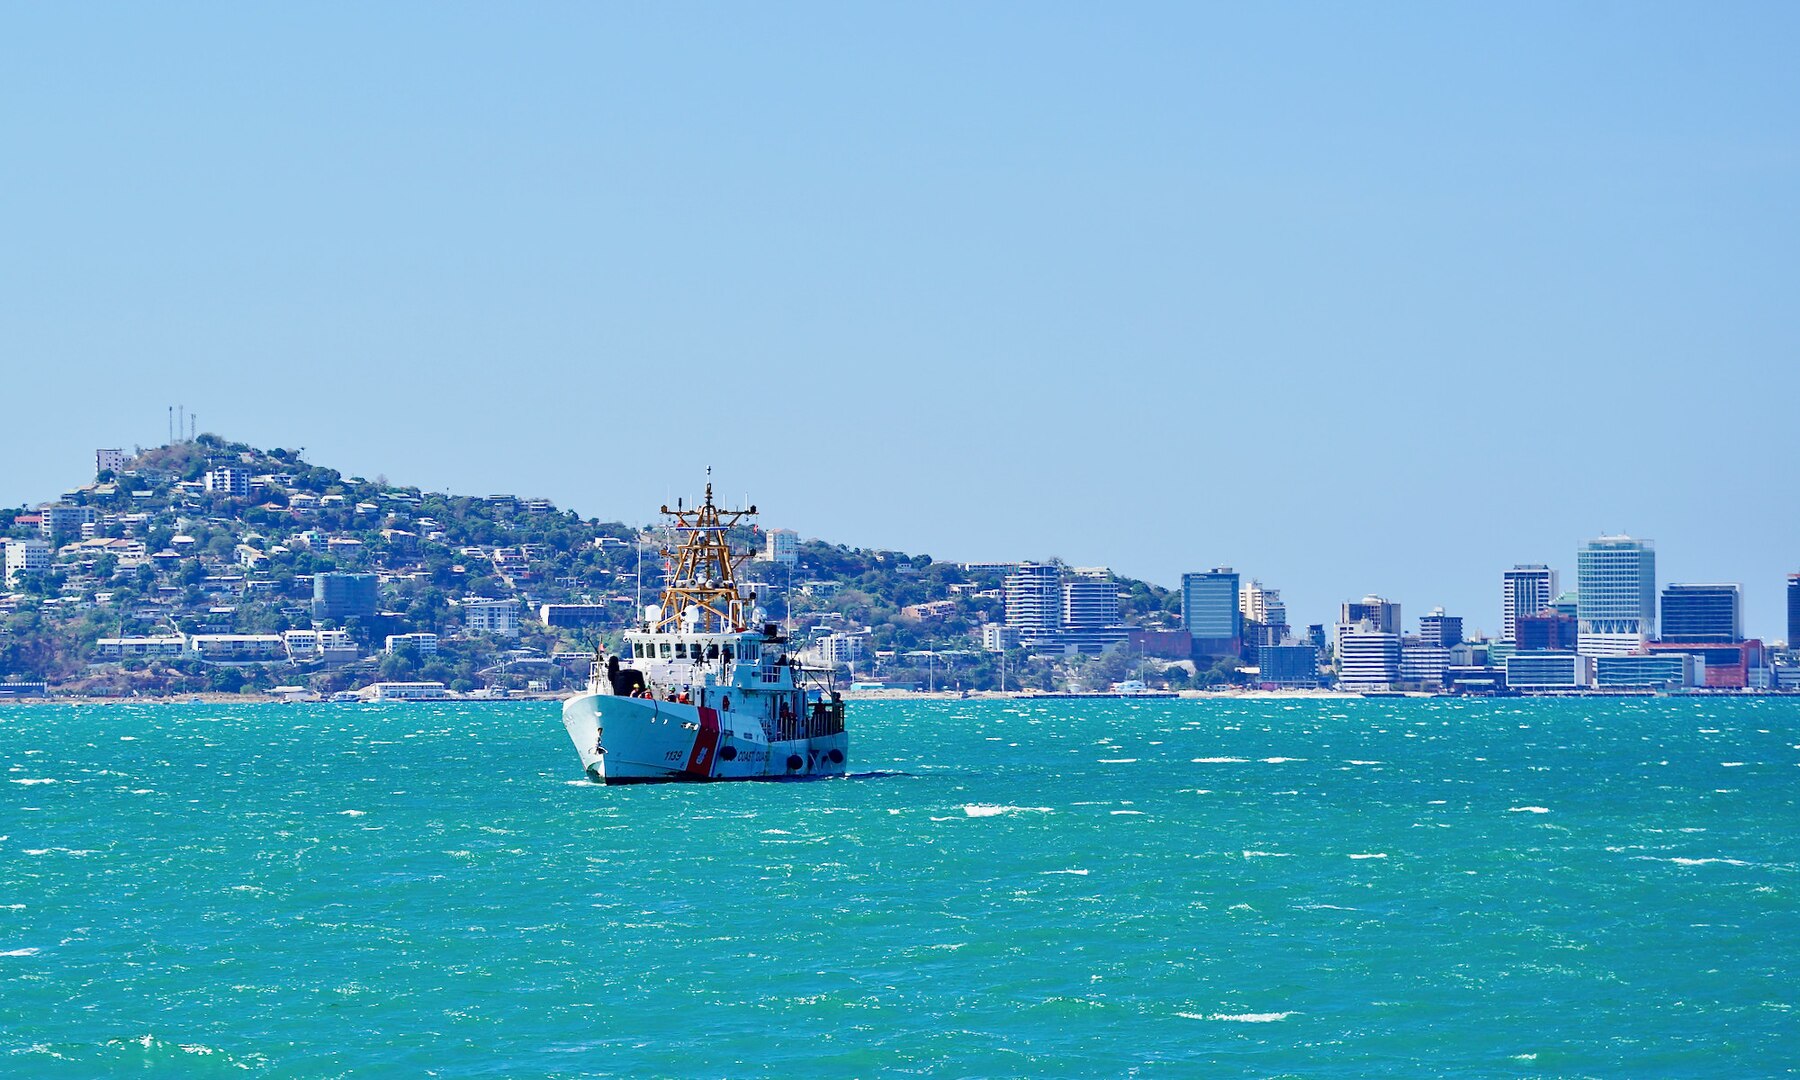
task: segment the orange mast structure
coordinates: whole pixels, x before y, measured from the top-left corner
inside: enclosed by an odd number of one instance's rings
[[[755,506],[735,511],[715,507],[710,480],[706,485],[704,504],[694,509],[661,507],[659,512],[673,519],[672,526],[681,537],[676,548],[660,550],[671,569],[661,597],[661,612],[646,628],[651,632],[678,632],[686,629],[689,609],[698,610],[692,630],[696,632],[743,632],[745,606],[754,604],[755,594],[740,598],[735,577],[736,569],[749,558],[749,553],[733,554],[726,537],[727,531],[744,519],[758,514]]]

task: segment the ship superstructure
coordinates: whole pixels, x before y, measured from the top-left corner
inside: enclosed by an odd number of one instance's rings
[[[830,687],[828,673],[811,672],[800,664],[775,624],[763,622],[754,592],[735,577],[747,555],[732,552],[728,531],[756,514],[756,507],[731,511],[715,506],[710,482],[702,503],[693,509],[661,507],[676,541],[662,552],[668,571],[659,603],[643,606],[618,655],[598,653],[586,691],[564,701],[564,724],[589,776],[609,784],[677,780],[772,779],[842,775],[846,770],[848,746],[842,698]]]

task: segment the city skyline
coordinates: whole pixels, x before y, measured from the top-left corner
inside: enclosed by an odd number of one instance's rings
[[[1278,587],[1298,623],[1369,592],[1458,613],[1496,634],[1493,574],[1515,563],[1547,562],[1572,581],[1574,548],[1603,532],[1655,537],[1662,580],[1743,582],[1746,631],[1780,637],[1780,602],[1766,584],[1800,568],[1800,508],[1770,476],[1789,453],[1800,219],[1800,72],[1789,56],[1800,22],[1794,6],[1598,8],[1209,9],[1170,4],[1113,9],[444,9],[403,4],[328,12],[15,9],[0,48],[12,228],[0,262],[11,421],[0,428],[0,503],[18,506],[79,484],[93,447],[161,443],[168,405],[185,404],[202,429],[428,489],[541,494],[588,516],[629,521],[699,483],[705,466],[804,534],[961,560],[1056,556],[1171,585],[1192,569],[1228,565]],[[753,402],[746,422],[665,434],[659,403],[708,396]]]

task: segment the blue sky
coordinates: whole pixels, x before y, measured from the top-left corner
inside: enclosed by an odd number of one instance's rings
[[[1781,637],[1782,575],[1800,568],[1800,518],[1790,473],[1800,331],[1800,8],[1790,4],[1027,5],[13,5],[0,21],[0,344],[8,409],[0,431],[0,506],[40,500],[87,478],[93,446],[161,443],[169,404],[185,403],[205,429],[392,481],[460,492],[544,495],[592,516],[640,521],[712,466],[723,490],[748,491],[772,523],[841,542],[969,558],[1060,557],[1174,584],[1183,570],[1227,564],[1284,590],[1296,621],[1327,621],[1339,600],[1381,591],[1414,616],[1438,604],[1496,631],[1502,568],[1549,561],[1569,577],[1582,539],[1620,529],[1657,540],[1663,581],[1742,580],[1751,631]]]

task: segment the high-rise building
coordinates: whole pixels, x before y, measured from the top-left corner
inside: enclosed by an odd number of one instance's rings
[[[95,450],[96,464],[96,475],[106,472],[116,473],[124,467],[127,457],[123,450],[118,448],[103,448]]]
[[[1239,607],[1240,576],[1230,568],[1215,568],[1211,571],[1187,573],[1182,576],[1182,622],[1193,640],[1196,656],[1236,656],[1241,649],[1242,633],[1242,614]]]
[[[1352,625],[1367,620],[1372,623],[1375,629],[1384,632],[1398,634],[1402,631],[1401,604],[1390,602],[1381,597],[1371,594],[1358,601],[1345,602],[1341,605],[1339,624]]]
[[[1789,574],[1787,586],[1787,648],[1791,650],[1800,650],[1800,573]]]
[[[1552,604],[1558,590],[1557,572],[1542,564],[1519,564],[1503,573],[1502,642],[1516,643],[1516,621],[1518,617],[1534,615]]]
[[[1735,643],[1743,640],[1741,590],[1737,584],[1669,584],[1662,593],[1660,621],[1661,639],[1670,642],[1697,643]]]
[[[342,619],[354,616],[370,616],[375,613],[377,604],[377,576],[371,573],[326,572],[314,574],[313,617],[317,619]]]
[[[1119,586],[1109,578],[1081,577],[1063,583],[1062,626],[1071,629],[1090,629],[1114,626],[1120,622]]]
[[[1402,652],[1402,640],[1398,633],[1381,629],[1373,620],[1365,618],[1355,623],[1340,625],[1337,649],[1338,679],[1340,688],[1349,691],[1387,691],[1399,680]]]
[[[1446,615],[1442,607],[1437,607],[1431,612],[1420,617],[1420,640],[1423,645],[1447,649],[1463,642],[1462,617]]]
[[[1286,609],[1278,589],[1265,588],[1259,581],[1254,579],[1240,588],[1239,607],[1243,626],[1242,632],[1252,646],[1279,645],[1286,638],[1288,629]]]
[[[1645,643],[1656,636],[1656,579],[1654,546],[1650,541],[1621,536],[1603,536],[1588,542],[1577,552],[1577,604],[1579,651],[1587,656],[1628,655],[1641,651]]]
[[[1334,641],[1340,649],[1346,629],[1363,622],[1369,622],[1374,630],[1395,635],[1397,640],[1403,629],[1400,605],[1371,594],[1358,601],[1344,602],[1340,607],[1340,617],[1336,625]]]
[[[1056,565],[1028,563],[1021,565],[1004,580],[1005,623],[1019,632],[1022,638],[1053,633],[1061,628],[1062,596],[1060,572]]]

